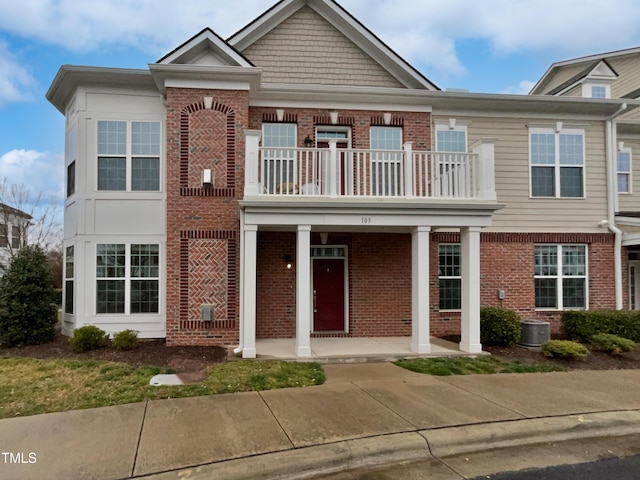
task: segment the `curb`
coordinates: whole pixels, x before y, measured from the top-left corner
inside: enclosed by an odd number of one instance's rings
[[[227,480],[266,479],[301,479],[355,469],[397,464],[433,458],[446,461],[447,458],[468,454],[543,444],[555,444],[574,440],[624,436],[640,434],[640,410],[539,418],[471,425],[384,435],[300,448],[224,461],[175,471],[147,475],[140,477],[158,480],[207,480],[213,478],[223,478]]]
[[[580,439],[622,436],[640,434],[640,411],[622,411],[568,415],[559,417],[549,417],[519,420],[445,428],[437,430],[428,430],[419,432],[428,441],[432,454],[439,458],[446,458],[451,456],[539,444],[557,443]]]

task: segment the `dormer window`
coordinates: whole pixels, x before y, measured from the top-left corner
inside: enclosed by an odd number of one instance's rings
[[[594,98],[608,98],[607,95],[607,90],[606,86],[602,85],[592,85],[591,88],[591,97]]]

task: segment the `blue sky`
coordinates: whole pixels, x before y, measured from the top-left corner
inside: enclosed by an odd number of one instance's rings
[[[0,181],[5,178],[11,183],[28,185],[31,190],[62,198],[64,133],[63,116],[43,97],[61,64],[136,68],[144,68],[205,27],[210,27],[225,39],[274,4],[276,0],[183,0],[179,2],[167,0],[0,0]],[[340,4],[443,90],[449,88],[466,88],[473,92],[525,94],[553,62],[584,55],[640,46],[640,3],[635,0],[411,0],[338,0]]]

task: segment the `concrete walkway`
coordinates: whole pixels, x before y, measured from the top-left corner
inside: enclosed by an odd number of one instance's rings
[[[156,401],[112,407],[0,420],[0,479],[122,479],[136,477],[160,479],[308,478],[311,472],[327,474],[347,469],[411,461],[423,462],[432,479],[459,479],[539,465],[543,461],[572,462],[606,456],[621,456],[640,451],[640,370],[435,377],[413,373],[387,363],[325,364],[326,384],[314,387]],[[557,445],[569,445],[571,454]]]

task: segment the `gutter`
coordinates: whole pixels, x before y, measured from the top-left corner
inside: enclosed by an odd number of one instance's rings
[[[240,277],[239,294],[239,345],[232,350],[235,355],[239,355],[243,352],[244,338],[244,264],[245,260],[244,255],[244,236],[245,214],[244,209],[240,208],[240,215],[240,272],[239,279]]]
[[[614,245],[614,267],[615,289],[616,310],[623,310],[622,263],[622,231],[616,226],[615,217],[615,213],[617,209],[618,199],[616,173],[617,169],[614,162],[616,158],[615,152],[614,133],[614,119],[627,110],[627,104],[623,103],[615,113],[606,119],[606,134],[607,142],[606,159],[608,203],[608,217],[606,224],[610,232],[614,234],[615,238]]]

